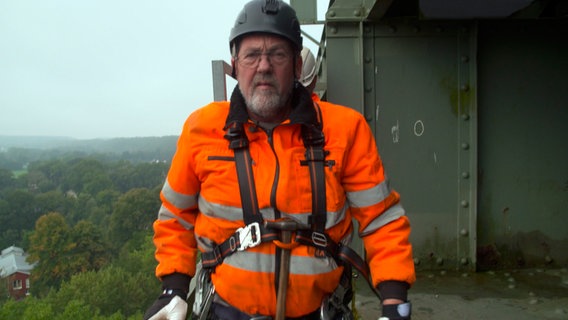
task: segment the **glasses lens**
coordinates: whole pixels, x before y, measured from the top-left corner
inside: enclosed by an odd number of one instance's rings
[[[282,49],[272,50],[273,51],[264,52],[256,51],[246,52],[240,55],[237,59],[242,66],[249,67],[257,67],[262,57],[262,56],[266,56],[269,62],[274,65],[281,65],[285,63],[289,59],[290,55],[286,50]]]

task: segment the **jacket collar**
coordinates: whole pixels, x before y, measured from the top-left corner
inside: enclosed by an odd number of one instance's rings
[[[290,123],[294,124],[313,125],[318,125],[318,119],[314,104],[308,91],[300,84],[296,81],[292,94],[292,110],[289,116]],[[250,120],[247,110],[245,101],[237,84],[234,89],[231,96],[229,113],[226,120],[225,129],[235,123],[239,123],[244,124]]]

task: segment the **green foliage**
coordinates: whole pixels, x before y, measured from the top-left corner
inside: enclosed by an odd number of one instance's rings
[[[30,246],[28,250],[28,262],[36,264],[32,273],[30,279],[33,284],[31,293],[39,297],[44,296],[53,288],[57,288],[62,281],[69,278],[73,272],[70,269],[71,258],[68,254],[72,248],[70,241],[71,231],[64,218],[60,213],[53,212],[43,216],[37,220],[35,229],[30,237]]]
[[[28,261],[36,264],[30,278],[33,283],[32,293],[40,297],[45,296],[50,290],[58,288],[61,282],[69,279],[72,275],[82,272],[99,269],[108,263],[109,255],[100,230],[90,222],[82,221],[70,228],[61,214],[53,212],[43,216],[38,219],[35,230],[30,235],[30,246],[28,250]]]
[[[82,140],[78,140],[67,138],[18,137],[0,136],[0,148],[5,148],[5,151],[0,152],[0,168],[14,171],[23,169],[29,163],[57,159],[83,158],[95,155],[100,159],[117,161],[122,160],[137,163],[151,162],[155,160],[164,161],[169,161],[174,154],[178,136],[149,137]]]
[[[0,305],[6,301],[7,301],[9,297],[8,286],[8,278],[1,278],[0,276]],[[0,268],[0,274],[3,272],[2,268]],[[4,319],[2,318],[0,317],[0,319]]]
[[[6,189],[0,196],[0,245],[4,248],[13,245],[18,245],[22,242],[23,236],[27,230],[32,230],[36,220],[40,215],[35,204],[34,195],[26,190],[16,189]]]
[[[119,198],[110,219],[109,229],[112,242],[121,246],[128,242],[130,238],[139,233],[145,234],[152,229],[152,224],[156,217],[160,206],[159,195],[157,192],[143,188],[131,189],[125,194]]]
[[[49,320],[54,318],[54,313],[51,305],[44,301],[31,299],[26,301],[27,306],[25,310],[22,315],[22,319],[31,320]]]
[[[109,316],[117,312],[128,316],[136,313],[144,306],[150,305],[155,296],[149,298],[148,293],[156,290],[157,285],[156,281],[151,279],[151,275],[144,275],[140,273],[127,271],[121,268],[111,266],[97,272],[93,271],[78,274],[69,281],[63,284],[58,292],[50,296],[49,301],[53,301],[54,309],[58,312],[66,307],[67,301],[74,300],[80,301],[97,311],[102,315]]]
[[[126,161],[113,162],[102,157],[77,157],[76,153],[67,157],[48,159],[29,163],[26,173],[16,177],[9,171],[0,169],[0,246],[4,248],[14,244],[23,248],[29,253],[28,262],[36,264],[31,274],[31,296],[19,302],[3,299],[7,293],[0,290],[0,319],[94,319],[98,320],[141,319],[143,313],[159,294],[160,286],[154,274],[156,264],[152,239],[152,226],[160,206],[159,193],[168,168],[167,164],[160,162],[133,163]]]
[[[36,302],[36,299],[30,298],[23,301],[17,302],[13,300],[9,300],[0,306],[0,319],[11,319],[15,320],[22,319],[22,315],[23,315],[28,305],[32,304]]]
[[[81,300],[73,299],[65,302],[65,305],[62,310],[56,310],[53,304],[46,300],[42,300],[31,297],[21,301],[16,301],[10,300],[3,304],[0,304],[0,319],[21,320],[134,320],[138,320],[142,318],[142,312],[138,311],[127,317],[119,311],[109,315],[101,315],[99,310]]]
[[[15,180],[12,171],[5,169],[0,168],[0,191],[13,187]]]

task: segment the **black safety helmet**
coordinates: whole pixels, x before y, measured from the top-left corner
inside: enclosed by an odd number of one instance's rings
[[[274,34],[288,39],[295,47],[298,52],[302,49],[302,39],[300,25],[294,9],[286,3],[280,0],[252,0],[246,4],[239,14],[231,31],[229,41],[231,51],[234,44],[244,35],[254,33],[265,33]]]

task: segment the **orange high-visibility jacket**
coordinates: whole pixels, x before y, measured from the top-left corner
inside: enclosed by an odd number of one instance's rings
[[[194,276],[198,251],[206,252],[229,238],[237,229],[244,226],[234,155],[224,136],[225,121],[235,108],[246,108],[236,103],[214,102],[192,113],[184,124],[166,181],[161,192],[162,206],[154,226],[158,277],[176,272]],[[317,102],[321,111],[327,159],[334,161],[326,169],[327,217],[326,232],[334,241],[346,244],[351,240],[353,228],[352,217],[359,222],[358,234],[362,237],[374,285],[386,280],[396,280],[412,284],[415,280],[411,246],[408,240],[410,227],[397,193],[389,188],[373,135],[363,116],[353,109],[325,102]],[[265,221],[288,216],[307,224],[312,204],[312,194],[308,167],[299,163],[305,159],[305,149],[301,135],[301,125],[295,123],[294,114],[301,111],[300,107],[293,109],[290,119],[270,130],[264,130],[248,119],[244,127],[248,138],[259,207]],[[233,306],[249,314],[275,315],[276,305],[275,274],[277,260],[275,256],[276,246],[269,241],[255,247],[233,253],[216,267],[212,280],[220,297]],[[298,317],[318,309],[324,297],[335,290],[343,269],[330,257],[314,257],[314,248],[301,245],[292,250],[286,312],[287,317]],[[315,108],[310,100],[309,108]]]

